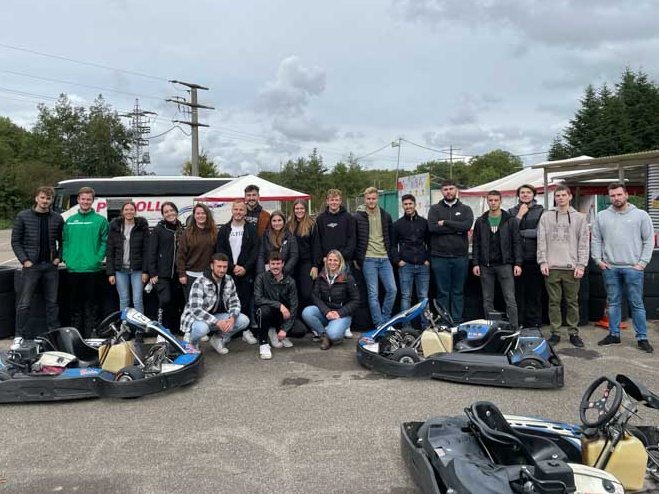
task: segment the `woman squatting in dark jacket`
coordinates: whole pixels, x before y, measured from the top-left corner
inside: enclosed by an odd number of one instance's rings
[[[148,222],[145,218],[136,216],[136,205],[132,202],[125,202],[121,210],[121,216],[112,220],[109,229],[106,254],[106,271],[110,285],[116,285],[119,296],[120,308],[122,310],[130,305],[131,299],[130,294],[132,289],[133,308],[144,314],[143,293],[143,285],[148,279],[147,256],[148,252],[149,230]]]
[[[319,251],[317,231],[315,221],[311,218],[307,212],[306,204],[304,200],[295,200],[293,208],[293,213],[289,218],[287,224],[287,229],[295,235],[298,249],[298,260],[294,275],[297,287],[299,302],[299,311],[312,304],[311,297],[313,289],[313,283],[318,274],[318,268],[315,266],[314,253]]]
[[[271,213],[269,225],[264,234],[261,240],[256,268],[256,273],[261,273],[265,271],[266,266],[270,252],[275,251],[279,251],[284,261],[284,274],[293,277],[298,260],[298,245],[294,234],[289,231],[285,226],[285,217],[283,213],[277,210]]]
[[[177,277],[176,263],[179,240],[184,231],[183,225],[178,219],[178,207],[172,202],[167,201],[162,204],[161,211],[163,218],[156,226],[151,235],[149,246],[149,272],[150,282],[155,286],[159,301],[158,320],[173,332],[179,328],[183,302],[182,289]]]
[[[325,261],[325,266],[315,282],[312,296],[313,304],[305,308],[302,313],[302,317],[306,324],[316,333],[321,336],[321,350],[328,350],[332,344],[341,342],[352,321],[352,315],[359,305],[359,292],[354,278],[346,270],[345,262],[339,250],[330,250],[327,255]]]

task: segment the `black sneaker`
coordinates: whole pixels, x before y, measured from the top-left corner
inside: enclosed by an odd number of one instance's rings
[[[609,334],[603,339],[598,342],[599,347],[600,346],[607,346],[621,343],[620,337]]]
[[[579,348],[583,348],[585,346],[583,341],[578,334],[571,334],[569,338],[570,343],[574,346]]]
[[[637,345],[639,349],[648,353],[653,353],[654,349],[653,348],[647,339],[642,339],[637,342]]]
[[[547,342],[551,345],[555,345],[559,343],[561,338],[560,339],[560,335],[556,334],[552,334],[547,340]]]

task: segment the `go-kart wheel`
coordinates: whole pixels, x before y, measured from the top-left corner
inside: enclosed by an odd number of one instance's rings
[[[547,368],[549,364],[535,358],[524,358],[517,363],[516,366],[521,368],[537,370]]]
[[[400,348],[391,355],[390,359],[400,363],[409,364],[414,364],[420,361],[420,357],[415,349],[407,347],[403,348]]]
[[[585,391],[580,404],[580,418],[583,424],[588,427],[598,427],[603,425],[612,419],[619,409],[622,402],[623,392],[623,388],[621,384],[606,377],[602,376],[594,381]],[[605,384],[604,389],[599,391],[603,384]],[[593,398],[598,396],[600,398]]]
[[[408,328],[401,331],[402,335],[401,342],[402,347],[408,347],[412,346],[421,333],[413,328]]]
[[[141,368],[136,366],[130,366],[122,369],[116,374],[115,378],[115,382],[128,382],[143,379],[145,378],[145,374]]]
[[[118,327],[114,328],[113,329],[113,325],[121,322],[121,311],[115,311],[102,320],[99,324],[95,330],[96,335],[101,338],[107,338],[113,336]]]

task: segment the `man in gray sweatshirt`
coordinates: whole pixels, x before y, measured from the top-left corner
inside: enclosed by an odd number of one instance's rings
[[[584,344],[578,333],[579,312],[578,295],[581,280],[588,262],[589,245],[587,221],[585,215],[570,207],[572,195],[568,186],[560,184],[554,191],[554,199],[557,207],[543,214],[538,224],[537,241],[537,259],[541,272],[544,277],[549,301],[548,313],[551,327],[551,335],[547,342],[555,346],[560,340],[560,328],[562,323],[561,310],[561,301],[564,295],[567,307],[566,314],[570,344],[582,348]]]
[[[652,222],[647,212],[637,208],[628,202],[628,194],[623,183],[611,183],[607,189],[611,203],[610,207],[598,213],[592,227],[592,257],[602,270],[602,274],[607,293],[608,303],[609,334],[597,344],[606,346],[620,343],[621,302],[623,292],[626,296],[632,313],[633,326],[635,330],[638,348],[652,354],[653,348],[648,341],[647,334],[646,314],[643,299],[644,269],[651,259],[654,245],[654,232]]]

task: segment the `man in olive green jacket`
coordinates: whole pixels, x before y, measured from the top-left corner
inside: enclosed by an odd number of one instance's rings
[[[98,274],[103,268],[102,264],[105,256],[108,231],[108,223],[106,219],[94,211],[92,207],[95,196],[94,190],[89,187],[83,187],[78,194],[79,211],[65,221],[63,235],[63,260],[66,264],[68,273],[69,308],[71,317],[71,325],[77,328],[85,339],[90,337],[98,322],[98,296],[102,293],[100,283],[102,278]]]

